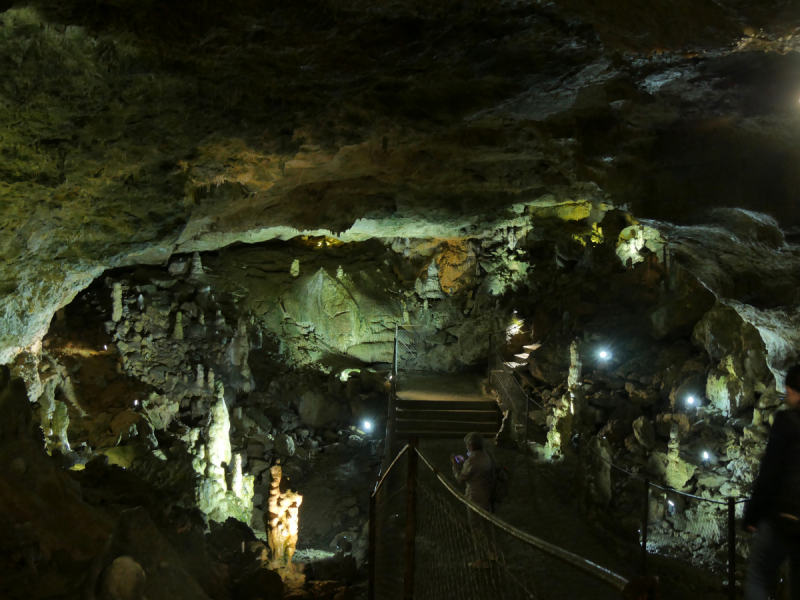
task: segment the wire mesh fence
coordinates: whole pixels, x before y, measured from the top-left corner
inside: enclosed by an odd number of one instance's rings
[[[405,478],[408,460],[408,452],[403,452],[394,462],[384,475],[385,477],[375,495],[371,518],[371,527],[375,530],[370,532],[370,539],[374,542],[370,557],[375,598],[393,600],[403,598],[404,554],[406,515],[406,502],[407,494]]]
[[[370,554],[371,568],[370,599],[387,599],[486,600],[494,598],[513,600],[591,597],[598,600],[618,600],[630,585],[626,579],[558,547],[526,534],[471,503],[416,448],[414,439],[393,463],[374,495]]]
[[[535,591],[529,588],[525,573],[514,572],[507,564],[503,550],[506,534],[465,505],[446,497],[451,494],[439,490],[440,484],[432,477],[427,477],[423,468],[418,485],[418,532],[416,538],[416,555],[415,598],[446,600],[501,598],[512,600],[537,598]]]

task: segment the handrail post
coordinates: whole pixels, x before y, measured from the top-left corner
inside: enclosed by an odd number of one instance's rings
[[[369,575],[368,584],[368,600],[375,600],[376,550],[376,523],[377,519],[376,510],[376,499],[377,491],[370,495],[369,514],[369,530],[368,553],[368,571]]]
[[[407,470],[406,522],[405,537],[405,567],[403,583],[403,600],[413,600],[414,594],[415,554],[416,516],[417,480],[418,453],[417,455],[418,438],[412,437],[409,442]]]
[[[644,481],[644,509],[642,525],[642,574],[646,576],[647,570],[647,534],[649,519],[649,502],[650,480],[646,478]]]
[[[733,497],[729,497],[727,509],[728,515],[728,569],[729,591],[729,596],[731,600],[736,600],[736,537],[735,514],[735,501]]]
[[[525,448],[524,446],[523,456],[527,456],[529,444],[529,439],[530,407],[530,399],[526,393],[525,397],[526,401],[525,420]]]

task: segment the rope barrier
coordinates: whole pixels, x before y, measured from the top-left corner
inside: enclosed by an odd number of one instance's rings
[[[667,492],[672,493],[706,502],[724,505],[728,504],[728,500],[717,500],[691,494],[656,484],[649,479],[629,471],[615,464],[590,448],[595,455],[603,461],[618,470],[633,478],[637,479],[643,482],[648,481],[651,487]],[[751,500],[750,498],[735,501],[735,505],[747,502]]]

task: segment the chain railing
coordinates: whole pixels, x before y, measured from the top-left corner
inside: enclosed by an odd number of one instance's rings
[[[610,484],[612,492],[609,507],[610,512],[635,518],[639,523],[639,539],[641,551],[641,571],[644,576],[648,570],[648,554],[668,554],[684,560],[702,569],[718,582],[719,589],[724,589],[729,600],[737,599],[737,565],[746,557],[750,535],[736,528],[736,519],[742,515],[744,503],[749,500],[726,497],[716,499],[690,494],[657,484],[646,474],[635,473],[621,467],[589,445],[587,450],[583,444],[580,449],[582,464],[590,470],[600,461],[606,463],[613,474]],[[501,408],[525,415],[525,448],[528,441],[529,408],[531,403],[544,411],[543,407],[527,396],[518,381],[515,373],[509,368],[492,339],[490,343],[489,365],[491,378],[500,397]],[[692,547],[687,550],[687,540],[691,540]]]
[[[639,535],[641,551],[641,571],[646,574],[648,567],[648,555],[666,551],[703,569],[721,582],[726,589],[728,598],[735,600],[738,596],[736,584],[737,562],[742,549],[748,548],[748,535],[736,527],[737,513],[741,514],[743,504],[750,500],[732,497],[713,499],[683,492],[654,483],[648,476],[623,469],[590,445],[583,452],[584,458],[605,463],[611,467],[611,489],[621,491],[612,495],[609,510],[640,515]],[[690,549],[686,549],[688,539],[692,540]]]
[[[623,577],[594,563],[519,530],[468,500],[418,448],[416,439],[412,439],[394,460],[377,485],[371,499],[369,561],[370,566],[369,599],[436,600],[486,600],[494,598],[518,600],[578,597],[591,593],[591,597],[599,600],[623,598],[645,600],[657,598],[656,580],[629,581]]]

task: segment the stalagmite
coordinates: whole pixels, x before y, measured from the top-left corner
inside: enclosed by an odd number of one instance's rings
[[[190,278],[196,278],[204,275],[204,271],[200,256],[198,252],[194,252],[192,256],[191,262],[190,273]]]
[[[211,408],[206,447],[207,476],[218,481],[226,489],[225,472],[223,465],[230,465],[232,458],[230,439],[230,423],[228,409],[224,399],[224,388],[221,382],[216,383],[216,398]]]
[[[199,364],[196,367],[196,386],[199,388],[203,388],[205,383],[204,376],[204,367]]]
[[[144,299],[142,294],[139,294],[139,295],[137,299],[137,304],[139,311],[144,311],[145,306]]]
[[[177,340],[182,340],[184,337],[182,322],[182,312],[178,311],[176,315],[176,319],[174,331],[173,338]]]
[[[215,388],[215,374],[213,370],[214,369],[209,369],[207,377],[207,382],[209,389],[214,390]]]
[[[216,313],[215,320],[215,324],[218,329],[220,329],[226,327],[226,323],[225,319],[220,310],[217,310]]]
[[[344,272],[342,267],[343,266],[339,265],[336,275],[337,279],[341,280],[344,276]]]
[[[568,389],[571,391],[581,383],[582,365],[581,359],[579,353],[579,348],[578,341],[574,340],[570,346],[570,363],[568,379]]]
[[[117,322],[122,318],[123,311],[122,298],[122,287],[121,283],[114,283],[112,293],[112,321]]]
[[[279,464],[270,468],[271,479],[268,503],[268,512],[265,516],[268,535],[268,542],[271,552],[271,561],[270,568],[278,570],[292,568],[292,559],[295,552],[298,538],[298,522],[299,508],[302,502],[302,496],[292,491],[281,493],[280,488],[282,476],[282,468]]]
[[[295,259],[292,264],[290,270],[290,276],[295,277],[299,276],[300,268],[300,263],[299,259]]]
[[[238,453],[233,456],[233,464],[231,482],[231,490],[236,497],[241,498],[243,497],[243,484],[244,484],[242,468],[242,455]]]

